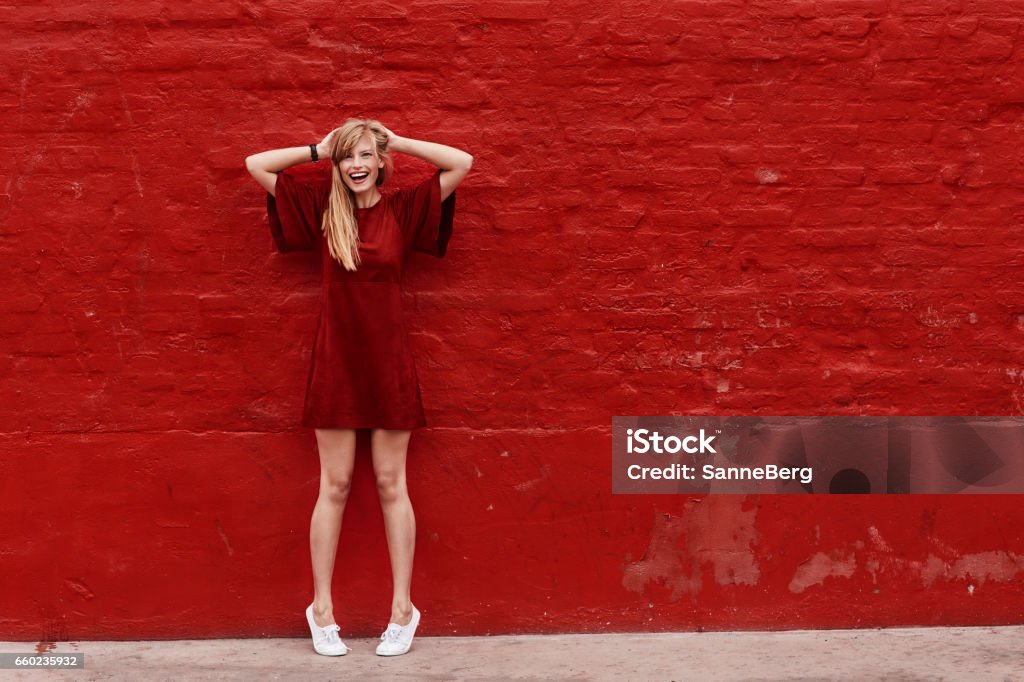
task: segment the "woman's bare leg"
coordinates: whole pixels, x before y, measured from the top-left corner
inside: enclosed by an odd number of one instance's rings
[[[355,457],[356,433],[355,429],[315,429],[321,467],[319,493],[312,515],[310,526],[310,545],[315,595],[313,605],[314,620],[318,626],[324,627],[334,622],[331,584],[343,514],[350,488]]]
[[[393,577],[393,595],[390,622],[407,625],[412,619],[411,578],[415,545],[415,519],[406,484],[406,456],[412,430],[396,430],[374,429],[371,440],[373,464],[384,520]]]

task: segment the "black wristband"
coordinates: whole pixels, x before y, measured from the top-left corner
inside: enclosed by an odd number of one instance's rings
[[[318,162],[318,154],[316,148],[316,144],[310,144],[311,156],[311,162]]]

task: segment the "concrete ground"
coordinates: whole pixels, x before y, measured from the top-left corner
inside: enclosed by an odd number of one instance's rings
[[[58,642],[50,653],[85,652],[85,669],[69,671],[2,670],[2,680],[335,680],[484,680],[488,682],[536,680],[717,680],[742,681],[987,680],[1024,682],[1024,626],[998,627],[703,633],[493,636],[489,637],[417,637],[409,654],[388,658],[375,656],[376,639],[345,639],[351,651],[341,658],[316,655],[307,639],[192,640],[115,642],[111,641]],[[0,652],[35,652],[44,649],[35,642],[0,642]]]

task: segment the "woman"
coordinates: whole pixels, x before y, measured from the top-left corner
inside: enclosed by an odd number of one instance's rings
[[[348,652],[333,616],[331,582],[339,534],[353,470],[357,428],[371,428],[372,460],[383,514],[393,576],[392,614],[375,653],[396,656],[408,652],[421,615],[409,597],[416,524],[406,485],[405,461],[412,428],[426,426],[416,371],[402,317],[400,279],[408,254],[413,250],[443,258],[452,230],[456,188],[471,169],[473,157],[464,151],[435,143],[399,137],[373,119],[350,119],[317,144],[266,151],[246,158],[247,170],[266,191],[270,228],[278,251],[320,251],[323,268],[321,307],[308,377],[302,424],[315,429],[321,467],[319,494],[311,519],[310,540],[315,596],[306,613],[316,653],[341,656]],[[393,170],[392,153],[401,152],[424,159],[438,167],[431,177],[413,187],[380,192]],[[304,178],[282,171],[290,166],[323,158],[330,161],[330,172]]]

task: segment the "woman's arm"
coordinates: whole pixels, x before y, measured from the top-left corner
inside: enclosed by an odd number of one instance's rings
[[[390,138],[388,147],[392,150],[408,154],[425,160],[442,169],[440,176],[441,200],[444,201],[456,188],[460,184],[472,167],[473,157],[467,152],[448,146],[436,143],[400,137],[388,130]]]
[[[251,176],[271,195],[275,195],[275,189],[278,172],[301,163],[311,161],[310,147],[307,145],[302,147],[294,147],[270,150],[251,155],[245,159],[246,167]],[[320,159],[325,158],[329,153],[327,145],[332,132],[317,145],[317,154]]]

